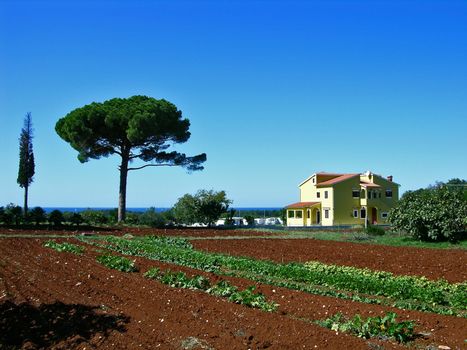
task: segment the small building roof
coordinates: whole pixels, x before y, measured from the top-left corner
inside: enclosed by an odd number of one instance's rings
[[[285,207],[288,209],[295,208],[300,208],[311,207],[318,204],[322,204],[319,202],[298,202],[296,203],[291,204]]]

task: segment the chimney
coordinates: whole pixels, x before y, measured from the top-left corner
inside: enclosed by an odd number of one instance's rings
[[[393,176],[392,175],[388,175],[390,176],[387,176],[387,180],[390,182],[394,181],[393,180]]]

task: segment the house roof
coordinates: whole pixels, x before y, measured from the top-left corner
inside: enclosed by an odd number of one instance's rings
[[[311,207],[318,204],[322,204],[319,202],[299,202],[291,204],[287,206],[285,207],[287,208],[298,208]]]
[[[360,185],[364,187],[375,188],[381,188],[381,186],[375,183],[371,183],[363,181],[362,182],[361,180]]]
[[[322,182],[318,183],[317,186],[331,186],[335,184],[346,180],[360,175],[361,174],[341,174],[341,175],[335,178]]]

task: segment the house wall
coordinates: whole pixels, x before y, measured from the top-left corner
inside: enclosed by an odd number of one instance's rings
[[[357,225],[364,224],[364,219],[360,219],[360,211],[361,207],[360,198],[352,198],[352,190],[360,190],[360,179],[358,176],[341,182],[334,185],[334,200],[335,205],[334,216],[334,225]],[[354,208],[355,209],[359,210],[357,219],[353,217],[353,212]]]
[[[302,209],[287,209],[287,226],[296,227],[298,227],[305,226],[306,214],[306,210]],[[289,213],[290,211],[294,211],[295,213],[295,217],[293,218],[289,218]],[[302,218],[298,218],[296,217],[296,213],[297,211],[301,211],[302,213]]]

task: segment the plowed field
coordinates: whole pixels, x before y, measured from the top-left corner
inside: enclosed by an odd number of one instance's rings
[[[0,238],[0,349],[267,349],[396,349],[405,347],[393,340],[372,338],[368,340],[329,330],[311,322],[339,312],[351,317],[357,313],[363,316],[381,315],[389,311],[395,311],[401,320],[415,320],[418,336],[413,345],[422,348],[443,345],[455,349],[465,348],[467,320],[463,318],[416,311],[408,311],[329,297],[319,296],[253,282],[245,279],[221,276],[189,268],[133,256],[139,272],[125,273],[107,268],[96,262],[97,248],[70,238],[58,239],[86,246],[85,254],[80,255],[52,250],[43,246],[46,239],[39,236],[56,232],[37,232],[37,238]],[[399,273],[403,271],[435,278],[442,277],[452,281],[465,279],[466,256],[464,251],[440,251],[444,256],[438,256],[431,250],[399,248],[375,250],[374,246],[332,242],[314,241],[330,247],[320,249],[311,245],[314,240],[213,240],[193,241],[196,248],[238,255],[251,255],[258,258],[293,261],[295,251],[300,260],[319,260],[324,262],[383,269]],[[157,281],[144,278],[142,274],[152,267],[206,276],[212,281],[227,280],[241,288],[253,285],[270,300],[280,304],[276,312],[267,312],[242,306],[200,291],[172,288]],[[196,233],[203,237],[217,236],[219,232],[197,229]],[[377,263],[382,259],[387,262],[400,254],[401,262],[383,264]],[[396,270],[397,263],[409,266],[409,270]],[[145,230],[133,233],[146,234],[155,232]],[[184,235],[195,236],[192,231],[187,231]],[[333,244],[337,254],[330,253]],[[418,256],[405,261],[411,255]],[[31,232],[9,232],[10,234]]]

